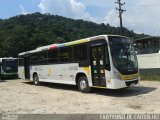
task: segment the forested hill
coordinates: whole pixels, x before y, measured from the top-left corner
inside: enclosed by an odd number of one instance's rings
[[[0,19],[0,57],[10,57],[8,56],[17,57],[18,53],[34,49],[37,47],[45,45],[52,44],[56,41],[57,37],[61,37],[66,41],[71,41],[82,38],[103,34],[119,34],[120,28],[110,26],[109,24],[105,25],[106,24],[98,24],[88,21],[79,20],[75,20],[59,16],[56,16],[47,14],[33,13],[35,14],[21,15],[17,16],[7,19],[4,20]],[[147,35],[141,34],[137,34],[125,28],[124,29],[124,35],[129,37],[138,38],[144,37]]]

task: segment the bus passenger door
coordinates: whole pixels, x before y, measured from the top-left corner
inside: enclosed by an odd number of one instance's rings
[[[92,45],[90,54],[91,60],[91,66],[92,76],[92,80],[93,86],[97,86],[106,87],[105,71],[105,46],[101,46],[103,45],[99,46],[93,46]]]
[[[30,58],[28,56],[24,58],[24,67],[25,75],[25,79],[30,79]]]

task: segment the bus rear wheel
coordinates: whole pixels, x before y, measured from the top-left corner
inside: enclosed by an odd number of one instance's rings
[[[34,74],[33,79],[33,84],[37,86],[41,85],[40,84],[39,79],[37,74]]]
[[[91,88],[89,86],[87,77],[83,76],[81,77],[79,77],[78,82],[78,87],[79,91],[83,93],[87,93],[91,91]]]

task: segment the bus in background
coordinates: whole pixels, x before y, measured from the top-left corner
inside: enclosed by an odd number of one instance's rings
[[[2,79],[8,79],[17,78],[18,74],[17,76],[18,68],[18,60],[19,59],[10,57],[8,58],[0,58],[0,79],[4,80]]]
[[[92,87],[102,88],[115,89],[125,88],[138,83],[139,81],[138,65],[136,55],[133,44],[131,39],[123,36],[113,35],[100,35],[98,36],[92,37],[70,42],[65,43],[61,44],[55,44],[38,48],[34,50],[29,51],[19,54],[19,61],[18,74],[20,78],[24,79],[28,79],[32,81],[35,85],[39,85],[41,81],[42,82],[60,83],[65,84],[78,85],[79,91],[84,92],[89,92]]]
[[[145,79],[160,79],[160,37],[149,37],[145,38],[137,39],[135,41],[137,51],[137,55],[139,67],[141,76]]]

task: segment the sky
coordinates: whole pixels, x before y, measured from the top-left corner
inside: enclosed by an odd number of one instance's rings
[[[113,26],[118,27],[119,25],[119,20],[118,11],[116,11],[116,7],[118,7],[118,5],[114,3],[118,0],[0,0],[0,19],[7,19],[16,15],[25,14],[30,14],[36,12],[45,13],[49,13],[54,15],[58,15],[70,18],[77,19],[81,19],[98,23],[103,23],[107,24],[108,23]],[[123,26],[137,33],[143,33],[155,36],[160,36],[160,17],[159,13],[160,9],[160,0],[122,0],[120,1],[127,3],[122,7],[127,11],[123,13]]]

